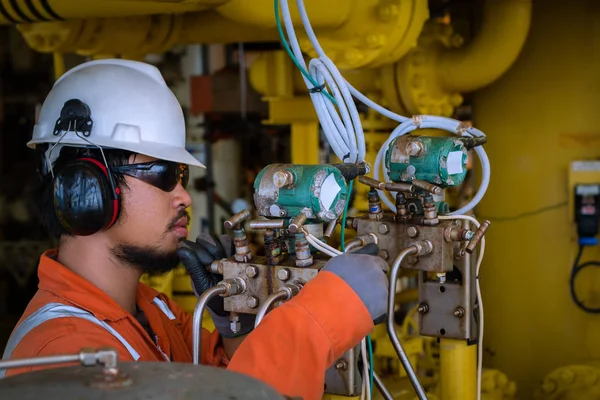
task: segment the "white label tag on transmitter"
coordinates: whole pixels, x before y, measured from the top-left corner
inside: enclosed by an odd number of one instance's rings
[[[448,174],[452,175],[464,172],[463,171],[463,152],[459,151],[455,151],[448,154],[447,162],[447,166]]]
[[[331,173],[325,180],[322,185],[320,194],[319,199],[324,208],[330,209],[336,196],[341,190],[341,188],[337,182],[333,173]]]

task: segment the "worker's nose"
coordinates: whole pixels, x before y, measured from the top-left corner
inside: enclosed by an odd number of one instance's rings
[[[177,209],[183,206],[186,208],[190,206],[192,202],[191,196],[186,189],[182,186],[181,182],[179,182],[173,192],[174,195],[173,200],[173,207]]]

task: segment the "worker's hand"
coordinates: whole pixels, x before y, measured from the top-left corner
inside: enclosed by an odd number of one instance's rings
[[[182,241],[177,252],[180,259],[190,276],[192,287],[197,297],[201,296],[204,292],[217,284],[223,279],[222,275],[209,272],[210,265],[215,261],[229,257],[234,254],[234,245],[229,235],[222,235],[218,237],[204,233],[199,235],[195,242],[187,240]],[[214,324],[222,336],[229,338],[243,335],[248,333],[253,329],[256,316],[247,314],[239,314],[240,318],[241,330],[235,334],[230,330],[230,313],[224,310],[224,299],[220,296],[216,296],[208,301],[207,308],[211,314]]]
[[[385,318],[387,312],[388,280],[384,271],[388,269],[387,263],[381,258],[371,254],[377,254],[376,245],[368,245],[356,251],[347,253],[334,257],[323,267],[322,271],[328,271],[337,275],[345,281],[356,293],[368,310],[375,324],[382,322]]]

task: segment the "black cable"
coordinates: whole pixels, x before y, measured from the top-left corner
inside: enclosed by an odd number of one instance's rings
[[[579,247],[578,253],[575,259],[571,273],[570,280],[570,291],[573,302],[581,309],[587,313],[598,314],[600,313],[600,307],[596,308],[591,308],[584,305],[578,298],[576,294],[575,287],[575,280],[578,274],[584,269],[591,266],[596,267],[600,267],[600,262],[596,261],[589,261],[579,265],[579,262],[581,258],[584,247],[585,246],[581,245]]]

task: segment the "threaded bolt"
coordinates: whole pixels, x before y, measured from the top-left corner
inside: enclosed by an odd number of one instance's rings
[[[425,314],[427,313],[429,309],[427,304],[426,303],[422,303],[418,306],[417,311],[421,314]]]

